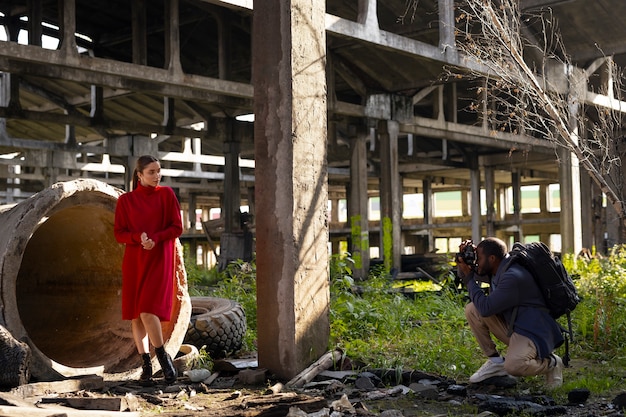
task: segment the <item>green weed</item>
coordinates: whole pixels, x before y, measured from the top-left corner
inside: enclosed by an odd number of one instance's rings
[[[437,374],[464,381],[483,363],[484,359],[466,322],[464,315],[464,306],[467,302],[465,291],[446,284],[455,280],[449,268],[441,268],[441,276],[434,277],[445,285],[419,284],[421,291],[411,298],[399,291],[398,286],[382,266],[373,268],[367,280],[355,281],[352,277],[352,261],[350,257],[335,255],[330,260],[330,336],[329,349],[341,348],[357,367],[365,368],[414,369]],[[574,341],[569,345],[573,365],[565,370],[564,386],[556,391],[557,395],[573,388],[587,388],[598,395],[611,393],[620,389],[620,382],[626,375],[626,311],[624,304],[626,297],[626,248],[617,246],[607,257],[577,258],[567,254],[563,258],[564,264],[573,277],[582,300],[572,314]],[[248,331],[245,344],[247,349],[253,350],[256,333],[256,272],[254,263],[235,262],[220,274],[209,295],[235,299],[243,305],[248,319]],[[524,378],[526,384],[542,386],[542,378]]]
[[[193,368],[197,369],[201,369],[199,368],[206,369],[212,372],[214,365],[214,364],[213,360],[210,355],[211,354],[206,351],[206,346],[203,346],[199,351],[199,357],[198,355],[197,365]]]

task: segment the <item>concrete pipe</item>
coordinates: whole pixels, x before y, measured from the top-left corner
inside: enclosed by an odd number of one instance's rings
[[[14,338],[27,342],[33,352],[29,370],[33,380],[42,381],[88,374],[97,374],[109,379],[128,379],[137,377],[141,371],[141,361],[134,344],[129,322],[121,320],[121,267],[124,247],[115,241],[113,232],[115,205],[122,191],[97,180],[81,179],[56,184],[14,206],[0,206],[0,323],[10,331]],[[177,289],[171,321],[162,324],[167,350],[174,358],[184,339],[191,313],[191,305],[188,293],[181,245],[178,244],[176,269]]]

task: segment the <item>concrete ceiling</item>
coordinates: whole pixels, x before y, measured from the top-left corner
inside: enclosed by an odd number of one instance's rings
[[[239,0],[221,1],[181,0],[178,12],[181,69],[190,76],[182,80],[167,79],[168,57],[165,48],[168,26],[164,24],[165,3],[161,0],[147,2],[145,51],[139,56],[133,56],[133,2],[126,0],[76,0],[76,43],[82,53],[94,57],[74,66],[65,59],[35,47],[23,47],[0,42],[0,70],[19,76],[19,107],[1,109],[6,121],[8,138],[0,142],[0,154],[25,150],[52,150],[51,143],[63,145],[71,135],[77,143],[102,146],[108,138],[129,135],[157,135],[160,152],[181,152],[181,137],[192,135],[190,125],[208,121],[208,128],[200,134],[203,154],[223,154],[223,145],[220,133],[225,119],[252,112],[251,59],[254,41],[251,37],[252,12],[251,1]],[[436,90],[431,90],[443,72],[444,61],[348,36],[338,31],[328,30],[327,35],[331,100],[356,109],[348,112],[330,107],[329,165],[335,169],[330,184],[341,189],[349,162],[347,139],[352,125],[364,122],[357,114],[371,95],[390,94],[410,100],[420,93],[424,97],[414,106],[414,116],[432,118]],[[421,179],[427,176],[434,178],[443,186],[468,184],[467,154],[477,154],[499,168],[496,181],[507,183],[513,168],[520,169],[525,178],[553,182],[558,178],[554,151],[510,152],[520,144],[487,142],[467,135],[425,134],[421,131],[410,137],[402,131],[399,139],[400,165],[407,186],[419,188]],[[585,68],[599,57],[613,54],[616,62],[626,64],[626,3],[622,0],[520,0],[520,9],[529,15],[540,10],[551,10],[562,34],[568,55],[576,65]],[[439,38],[438,4],[436,0],[378,0],[377,5],[378,24],[381,30],[436,48]],[[5,0],[0,3],[1,23],[16,35],[19,29],[28,30],[27,4],[38,4],[44,26],[42,33],[59,38],[59,0]],[[326,13],[353,23],[358,20],[358,2],[353,0],[326,0]],[[242,157],[253,159],[253,138],[248,125],[242,146]],[[100,113],[93,118],[94,87],[99,87]],[[373,145],[370,157],[372,174],[376,173],[377,151]],[[461,113],[458,117],[470,125],[476,116]],[[133,62],[145,62],[145,80]],[[111,72],[102,71],[103,62],[116,62]],[[462,100],[464,85],[456,90]],[[528,29],[537,35],[537,28],[532,26]],[[33,190],[42,185],[34,181]],[[114,157],[112,162],[124,161]]]

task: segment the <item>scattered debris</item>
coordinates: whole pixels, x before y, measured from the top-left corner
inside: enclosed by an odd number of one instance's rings
[[[18,395],[24,398],[31,397],[39,397],[47,395],[49,393],[65,393],[76,392],[86,390],[98,391],[104,387],[104,379],[100,376],[93,375],[77,378],[72,378],[60,381],[46,382],[39,382],[22,385],[11,390],[11,393]]]
[[[580,410],[600,410],[602,415],[613,415],[626,407],[626,392],[601,405],[588,403],[591,393],[585,387],[568,392],[569,404],[559,404],[548,395],[511,395],[511,392],[528,392],[515,385],[520,383],[516,378],[494,377],[477,384],[463,384],[440,376],[417,371],[406,371],[395,369],[348,370],[342,371],[332,370],[340,362],[342,353],[335,351],[328,354],[285,385],[279,382],[269,385],[271,378],[266,369],[250,366],[255,360],[222,360],[219,373],[197,368],[186,370],[173,385],[167,385],[159,378],[153,387],[143,387],[135,381],[104,381],[100,376],[88,376],[52,382],[39,382],[20,386],[8,392],[0,392],[0,415],[45,417],[62,416],[108,416],[132,417],[157,413],[169,417],[207,416],[226,417],[345,417],[364,416],[397,417],[420,415],[444,416],[448,415],[485,417],[507,415],[582,415]],[[600,415],[589,411],[586,415]]]
[[[588,389],[584,388],[579,388],[581,389],[575,389],[571,390],[568,394],[568,400],[570,404],[581,404],[585,403],[588,399],[590,395],[590,391]]]
[[[343,356],[343,352],[336,350],[322,355],[322,357],[291,380],[286,385],[289,387],[301,387],[307,383],[312,381],[315,376],[321,372],[330,368],[334,365],[340,362]]]

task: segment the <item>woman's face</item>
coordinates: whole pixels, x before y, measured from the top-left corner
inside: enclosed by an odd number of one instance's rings
[[[159,184],[161,176],[160,172],[161,168],[159,162],[155,161],[145,166],[142,172],[138,172],[138,177],[141,185],[155,187]]]

